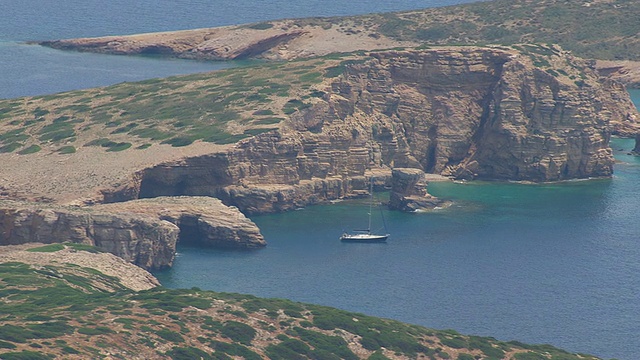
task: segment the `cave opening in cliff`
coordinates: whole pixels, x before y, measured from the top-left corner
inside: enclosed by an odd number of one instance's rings
[[[182,216],[177,224],[180,230],[178,240],[178,244],[183,245],[191,245],[200,246],[205,243],[204,235],[200,229],[198,222],[198,217],[194,216]]]

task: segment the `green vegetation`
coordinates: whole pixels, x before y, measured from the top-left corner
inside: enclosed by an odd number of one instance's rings
[[[211,73],[177,76],[134,83],[124,83],[106,87],[30,98],[26,101],[0,100],[1,117],[11,121],[0,121],[0,152],[19,152],[26,155],[38,151],[51,144],[64,144],[56,152],[69,155],[82,146],[95,146],[111,152],[127,151],[131,148],[144,149],[155,143],[162,143],[177,147],[187,146],[197,141],[228,144],[272,130],[289,115],[306,109],[326,95],[318,86],[326,80],[327,69],[338,66],[342,70],[353,55],[343,54],[324,59],[294,61],[286,64],[274,63],[234,68]],[[298,99],[289,94],[300,94]]]
[[[64,358],[75,355],[81,358],[99,358],[116,353],[122,358],[137,356],[165,356],[172,359],[225,359],[240,358],[256,360],[266,357],[273,359],[359,359],[347,340],[359,339],[357,345],[369,353],[371,359],[385,359],[395,356],[413,358],[450,359],[453,353],[462,352],[457,359],[501,359],[506,352],[516,352],[515,359],[597,360],[591,356],[571,354],[548,345],[529,345],[516,342],[501,342],[491,338],[461,335],[453,331],[439,331],[326,307],[304,304],[282,299],[265,299],[247,295],[209,292],[198,289],[180,290],[157,288],[136,293],[124,288],[118,279],[104,275],[96,270],[68,264],[38,266],[15,263],[0,263],[0,320],[0,359],[43,359]],[[66,243],[40,246],[31,250],[35,252],[61,251],[65,246],[80,251],[93,249],[84,245]],[[158,352],[158,344],[164,344],[166,350]]]
[[[31,248],[26,251],[33,252],[56,252],[64,249],[65,247],[64,245],[60,243],[56,243],[56,244],[45,245],[40,247],[32,248]]]
[[[582,57],[604,59],[621,59],[640,60],[640,39],[636,36],[640,31],[640,22],[635,20],[640,17],[640,3],[632,0],[621,0],[614,2],[591,2],[587,7],[583,2],[560,1],[535,2],[522,0],[495,0],[488,2],[478,2],[454,6],[396,13],[364,16],[358,18],[362,20],[378,24],[377,32],[399,40],[410,40],[439,45],[543,43],[556,43]],[[351,18],[343,18],[337,22],[343,22]]]
[[[30,146],[24,149],[19,151],[18,154],[23,155],[31,154],[34,153],[39,152],[42,148],[38,145],[33,144],[35,145],[30,145]]]
[[[161,329],[157,331],[156,330],[156,334],[163,339],[164,339],[171,342],[177,343],[181,343],[185,341],[184,337],[178,333],[168,329]]]
[[[0,153],[9,153],[14,151],[22,147],[23,145],[22,143],[14,142],[13,142],[3,146],[0,146]]]
[[[58,149],[57,152],[60,154],[72,154],[76,152],[76,148],[74,146],[68,145],[70,146],[64,146]],[[33,145],[36,146],[38,145]]]
[[[245,345],[250,345],[252,341],[256,334],[256,330],[249,326],[243,323],[234,321],[229,321],[222,326],[221,330],[221,334],[235,342],[238,342]]]

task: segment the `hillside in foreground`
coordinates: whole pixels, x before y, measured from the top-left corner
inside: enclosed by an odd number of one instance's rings
[[[308,359],[474,359],[561,360],[598,359],[592,356],[572,354],[548,345],[528,345],[516,341],[504,342],[489,337],[465,336],[451,330],[440,331],[321,306],[299,303],[281,299],[265,299],[252,296],[204,291],[198,289],[176,290],[157,287],[137,292],[129,289],[123,282],[123,277],[107,275],[89,266],[59,262],[44,262],[42,257],[65,251],[93,260],[96,250],[78,245],[53,244],[34,246],[17,252],[14,258],[22,260],[0,263],[0,322],[0,359],[73,359],[100,358],[123,359]],[[142,277],[142,282],[148,282],[147,275],[126,273],[127,280]]]

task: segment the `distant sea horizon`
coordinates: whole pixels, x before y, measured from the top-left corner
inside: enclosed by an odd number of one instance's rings
[[[453,207],[419,215],[386,211],[391,236],[386,244],[343,244],[337,239],[343,230],[361,222],[367,211],[357,200],[312,207],[293,212],[252,217],[270,244],[265,249],[254,251],[227,251],[180,246],[174,268],[156,274],[164,286],[247,293],[326,305],[439,329],[454,329],[462,333],[533,343],[547,343],[571,351],[624,360],[636,360],[640,355],[640,260],[640,223],[637,218],[640,197],[640,158],[628,154],[635,142],[629,139],[613,139],[612,144],[617,161],[613,178],[548,184],[528,185],[496,182],[430,183],[429,192],[454,202]],[[351,15],[451,5],[473,1],[389,1],[385,2],[322,0],[237,2],[226,0],[214,3],[205,0],[79,1],[49,2],[26,0],[4,2],[0,18],[0,98],[40,95],[158,77],[216,70],[234,64],[66,52],[25,44],[26,41],[128,34],[219,26],[295,17]],[[629,91],[636,104],[640,104],[640,90]]]

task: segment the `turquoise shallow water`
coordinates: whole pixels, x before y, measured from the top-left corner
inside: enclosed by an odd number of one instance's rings
[[[233,291],[324,304],[437,328],[454,328],[462,332],[537,343],[548,343],[568,349],[627,360],[640,358],[640,260],[638,205],[640,201],[640,159],[625,154],[634,144],[623,139],[614,143],[618,159],[614,179],[544,185],[525,185],[501,183],[431,184],[430,192],[455,201],[453,208],[426,214],[386,213],[392,236],[387,244],[342,244],[337,239],[343,229],[362,223],[367,211],[361,202],[346,202],[282,214],[254,217],[270,244],[266,249],[251,252],[206,250],[181,246],[174,269],[157,274],[166,287],[198,287],[220,291]],[[231,65],[63,52],[26,45],[22,41],[196,28],[288,17],[340,15],[410,9],[467,2],[463,0],[402,0],[387,2],[325,0],[271,1],[146,0],[131,2],[117,0],[105,2],[71,0],[62,2],[28,0],[0,2],[0,98],[49,93],[177,74],[212,70]],[[631,93],[640,105],[640,90]]]
[[[637,359],[640,352],[640,235],[638,208],[640,201],[640,158],[628,155],[634,144],[633,140],[615,139],[612,143],[618,161],[614,178],[539,185],[482,182],[430,184],[429,192],[455,202],[450,208],[424,214],[408,214],[386,211],[386,218],[392,235],[387,244],[355,244],[338,242],[341,232],[366,221],[366,204],[361,201],[349,201],[280,214],[253,217],[269,243],[267,248],[256,251],[223,251],[180,246],[174,268],[155,275],[168,287],[199,287],[218,291],[248,293],[268,297],[279,297],[327,305],[441,329],[452,328],[464,333],[535,343],[549,343],[569,350],[595,354],[606,358]],[[634,98],[640,100],[638,91],[632,91]]]

